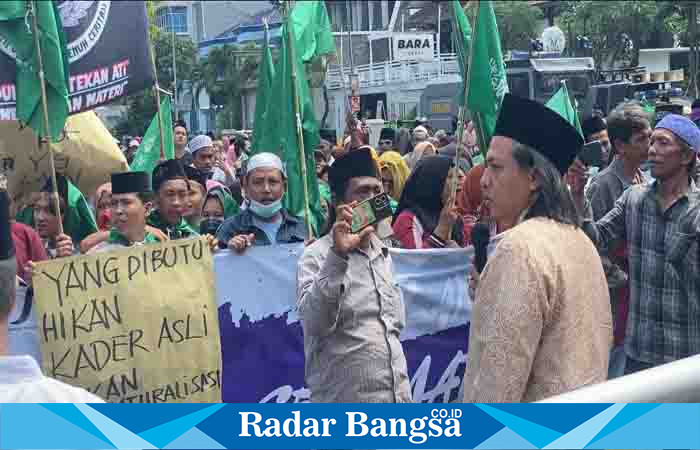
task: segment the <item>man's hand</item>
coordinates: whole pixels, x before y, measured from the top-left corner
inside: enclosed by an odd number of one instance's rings
[[[351,138],[349,148],[350,150],[358,148],[364,144],[363,139],[365,133],[362,128],[360,123],[355,119],[350,111],[346,117],[347,133]]]
[[[65,234],[59,234],[56,239],[56,257],[65,257],[72,256],[74,251],[73,241],[70,237]]]
[[[454,200],[455,196],[450,192],[450,196],[442,209],[439,218],[438,224],[433,233],[438,236],[446,242],[450,239],[452,229],[459,217],[459,212]],[[446,182],[452,182],[450,177],[448,177]]]
[[[218,243],[219,243],[218,239],[214,236],[208,234],[204,236],[210,249],[212,253],[213,253],[218,250]]]
[[[235,251],[236,253],[240,254],[244,253],[246,249],[254,244],[255,240],[255,234],[249,234],[247,235],[238,235],[232,238],[228,243],[228,248]]]
[[[371,237],[374,232],[374,227],[368,227],[362,230],[358,233],[352,233],[351,225],[352,223],[352,207],[356,205],[356,201],[350,205],[341,205],[337,210],[337,219],[332,229],[333,243],[333,249],[340,257],[345,258],[352,251],[358,248],[368,249]]]
[[[158,241],[163,242],[165,242],[169,240],[168,236],[161,230],[157,228],[146,225],[145,230],[149,233],[155,236]]]
[[[233,173],[231,168],[226,162],[224,158],[217,158],[216,157],[214,166],[219,169],[223,171],[226,176],[230,178],[233,178]]]
[[[567,173],[566,178],[569,185],[572,196],[576,205],[579,210],[582,210],[584,203],[584,192],[588,177],[587,172],[588,168],[583,162],[576,158],[570,167]]]

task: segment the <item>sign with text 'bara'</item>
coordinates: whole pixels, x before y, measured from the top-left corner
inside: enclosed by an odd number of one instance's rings
[[[393,47],[394,59],[400,61],[434,61],[434,38],[433,34],[395,34],[393,38]]]
[[[54,260],[39,264],[34,279],[37,321],[44,373],[53,378],[87,389],[109,402],[221,402],[221,354],[213,271],[213,257],[204,239],[191,239],[146,246],[138,246],[110,252]]]

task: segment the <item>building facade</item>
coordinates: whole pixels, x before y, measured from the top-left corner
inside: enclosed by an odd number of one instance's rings
[[[325,87],[313,89],[315,111],[321,127],[339,130],[344,129],[344,116],[348,106],[347,95],[350,91],[350,72],[356,74],[360,90],[360,105],[362,116],[373,118],[378,114],[386,120],[410,120],[420,114],[420,97],[425,88],[432,83],[458,83],[460,79],[451,32],[451,3],[427,1],[325,1],[336,43],[336,59],[329,65]],[[393,37],[404,34],[411,35],[431,35],[434,43],[432,58],[428,61],[399,60],[392,50]],[[243,95],[242,102],[245,127],[252,128],[255,108],[255,86],[251,86]]]
[[[170,33],[174,32],[178,37],[191,39],[198,48],[203,43],[217,38],[231,29],[243,24],[253,21],[263,12],[273,9],[270,1],[198,0],[167,0],[158,3],[155,12],[155,24],[164,31]],[[184,119],[191,130],[204,132],[216,129],[215,118],[216,113],[205,90],[199,91],[197,98],[192,98],[195,94],[192,84],[187,80],[182,80],[175,104],[179,117]]]

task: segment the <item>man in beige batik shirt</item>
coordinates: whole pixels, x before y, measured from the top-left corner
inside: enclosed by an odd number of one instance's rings
[[[612,343],[612,318],[606,279],[598,252],[580,227],[581,223],[563,177],[583,144],[583,139],[571,125],[557,114],[538,103],[506,94],[486,159],[486,168],[481,180],[484,200],[500,230],[504,230],[480,277],[473,308],[469,340],[468,362],[464,382],[465,402],[532,402],[606,380],[609,354]]]

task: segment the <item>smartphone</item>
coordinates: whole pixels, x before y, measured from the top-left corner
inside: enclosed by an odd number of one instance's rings
[[[393,215],[392,214],[389,197],[387,193],[382,193],[360,203],[353,208],[352,232],[356,233],[369,226],[371,226]]]
[[[603,155],[602,145],[600,141],[594,141],[584,145],[578,156],[580,160],[589,166],[596,167],[602,167],[602,153]]]

